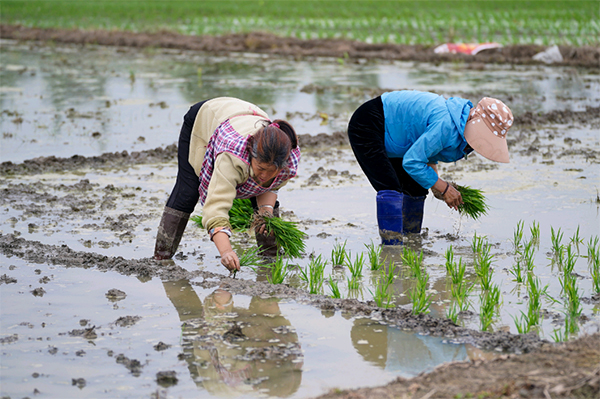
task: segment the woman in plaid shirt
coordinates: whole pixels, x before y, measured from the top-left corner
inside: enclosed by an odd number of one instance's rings
[[[235,198],[250,198],[256,211],[261,214],[278,216],[277,191],[296,175],[300,158],[300,152],[295,131],[288,122],[281,120],[271,121],[266,113],[254,104],[236,98],[220,97],[194,104],[185,116],[179,139],[178,154],[178,173],[175,186],[165,207],[158,231],[154,255],[155,259],[170,259],[176,251],[190,216],[199,200],[203,208],[202,222],[221,255],[221,262],[228,270],[239,270],[239,260],[230,243],[231,229],[228,213]],[[273,255],[277,249],[272,236],[265,235],[262,228],[256,228],[257,244],[261,246],[264,254]]]

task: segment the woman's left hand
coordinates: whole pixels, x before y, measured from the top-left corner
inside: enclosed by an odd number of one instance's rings
[[[259,216],[273,217],[272,209],[267,207],[263,207],[265,208],[259,208],[258,212],[257,212]],[[255,227],[255,232],[261,234],[266,234],[266,227],[265,223],[261,223]]]

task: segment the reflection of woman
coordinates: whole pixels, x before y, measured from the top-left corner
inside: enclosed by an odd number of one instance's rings
[[[217,289],[206,297],[203,304],[187,280],[163,283],[167,295],[177,310],[183,325],[183,344],[185,356],[192,377],[197,384],[215,395],[238,395],[242,392],[258,391],[263,392],[268,391],[269,396],[286,397],[296,392],[301,383],[302,371],[301,349],[298,341],[298,337],[288,320],[282,316],[277,300],[252,297],[247,309],[235,306],[232,294],[223,289]]]
[[[179,139],[178,156],[178,173],[175,186],[166,205],[158,230],[154,255],[155,259],[168,259],[173,256],[178,246],[188,220],[198,201],[203,205],[203,224],[220,253],[222,264],[230,270],[239,270],[239,260],[230,243],[231,229],[228,213],[235,198],[251,198],[255,211],[269,216],[278,215],[277,191],[296,175],[300,158],[300,151],[294,129],[288,122],[281,120],[271,121],[266,113],[255,105],[236,98],[220,97],[194,104],[185,116]],[[258,226],[257,231],[257,244],[266,250],[273,250],[275,237],[264,235],[264,226]]]
[[[424,201],[429,188],[450,207],[456,209],[463,203],[460,193],[451,185],[437,176],[437,162],[454,162],[465,157],[473,150],[488,159],[498,162],[509,162],[509,157],[506,134],[513,123],[512,113],[502,101],[484,97],[475,108],[469,100],[458,98],[446,99],[436,94],[416,91],[396,91],[386,93],[361,105],[352,116],[348,126],[348,135],[354,153],[362,169],[377,193],[378,221],[381,232],[383,219],[396,211],[400,212],[394,231],[403,234],[420,232],[423,215]]]

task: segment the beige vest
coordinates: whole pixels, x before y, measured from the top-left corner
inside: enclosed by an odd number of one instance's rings
[[[226,120],[230,118],[230,123],[235,130],[243,136],[252,135],[256,133],[260,128],[264,126],[264,121],[269,119],[267,113],[255,105],[239,99],[228,97],[220,97],[209,100],[201,106],[193,125],[190,142],[189,155],[189,162],[195,170],[196,175],[200,175],[202,165],[208,142],[219,125]]]

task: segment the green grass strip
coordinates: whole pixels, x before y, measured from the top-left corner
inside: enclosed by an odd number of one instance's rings
[[[449,1],[359,0],[353,1],[317,0],[272,0],[250,1],[240,0],[166,1],[144,0],[130,1],[96,0],[77,1],[71,0],[3,0],[0,22],[4,24],[19,24],[31,27],[55,28],[121,30],[136,32],[155,32],[168,31],[191,35],[218,35],[256,31],[269,32],[282,36],[306,39],[342,38],[372,43],[386,43],[436,45],[447,42],[499,42],[503,44],[562,44],[579,46],[598,44],[600,33],[598,1],[577,0],[569,1]]]

